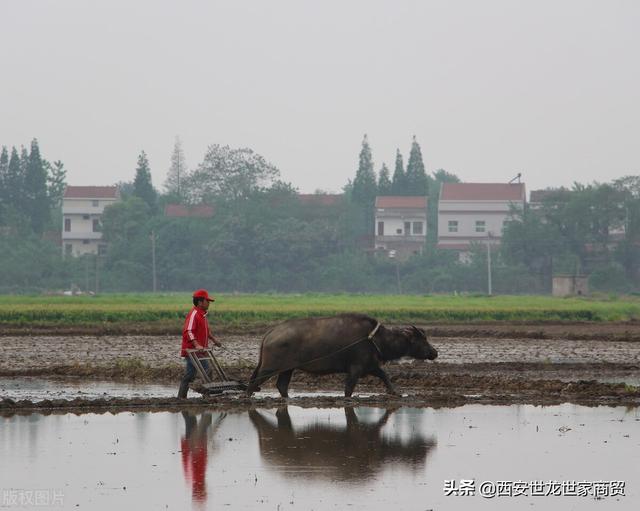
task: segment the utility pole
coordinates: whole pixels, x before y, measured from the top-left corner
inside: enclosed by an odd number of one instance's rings
[[[487,266],[488,288],[488,295],[492,297],[492,279],[491,258],[491,245],[490,241],[491,237],[491,233],[488,231],[487,250]]]
[[[85,293],[89,295],[89,262],[88,255],[84,255],[85,265]]]
[[[96,253],[95,260],[95,294],[97,295],[99,291],[99,254]]]
[[[151,238],[152,260],[152,287],[154,294],[157,290],[156,266],[156,238],[155,233],[152,229],[150,237]]]
[[[394,260],[395,264],[396,276],[397,290],[398,294],[402,294],[401,281],[400,277],[399,262],[397,256],[397,251],[395,250],[389,250],[388,256],[389,258]]]

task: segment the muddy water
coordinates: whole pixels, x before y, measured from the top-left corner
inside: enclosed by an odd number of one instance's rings
[[[78,398],[87,400],[109,398],[162,398],[175,397],[177,393],[177,385],[140,383],[130,383],[115,381],[88,380],[82,378],[72,379],[68,378],[50,379],[43,379],[39,377],[18,377],[0,378],[0,398],[9,398],[15,400],[26,400],[37,402],[45,400],[62,399],[67,400]],[[295,397],[343,397],[343,391],[332,391],[292,392],[291,395]],[[257,400],[268,397],[280,397],[278,391],[273,389],[260,392],[253,397]],[[365,392],[357,392],[358,397],[367,397],[374,394]],[[201,396],[197,392],[190,390],[188,395],[192,398]]]
[[[433,509],[636,509],[640,493],[640,409],[564,405],[551,407],[470,405],[452,409],[300,408],[295,406],[239,412],[125,413],[114,415],[34,415],[0,418],[0,508],[9,497],[36,509],[33,490],[54,509],[368,509],[418,510]],[[590,496],[510,497],[452,496],[444,496],[445,480],[475,479],[477,485],[484,481],[597,481],[624,480],[626,495],[597,500]]]
[[[35,402],[47,399],[71,399],[76,398],[91,399],[111,397],[123,397],[130,398],[143,397],[148,398],[174,396],[177,392],[177,385],[172,386],[159,384],[130,383],[107,381],[93,381],[82,378],[74,379],[67,378],[63,379],[45,379],[37,377],[15,377],[13,378],[0,378],[0,396],[17,400],[27,399]]]

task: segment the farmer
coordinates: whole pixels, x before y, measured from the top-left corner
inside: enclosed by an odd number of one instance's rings
[[[195,379],[196,369],[187,354],[187,349],[201,349],[208,348],[208,341],[211,340],[215,346],[222,347],[221,343],[210,333],[207,317],[207,313],[209,306],[215,299],[209,295],[206,289],[199,289],[193,293],[193,307],[187,316],[184,324],[182,337],[181,356],[186,359],[186,369],[179,388],[178,398],[186,398],[190,383]],[[206,371],[211,371],[207,361],[202,361]]]

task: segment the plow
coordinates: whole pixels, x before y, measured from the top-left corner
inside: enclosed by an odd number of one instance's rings
[[[187,349],[187,354],[194,366],[202,382],[191,387],[195,391],[203,395],[212,395],[226,393],[244,392],[247,388],[247,385],[235,380],[230,380],[210,348],[204,349]]]

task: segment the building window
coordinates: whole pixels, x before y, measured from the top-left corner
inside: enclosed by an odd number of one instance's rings
[[[402,233],[402,229],[396,229],[396,234],[401,235]]]
[[[93,232],[101,232],[101,228],[100,221],[99,219],[93,219],[92,226],[93,224]]]
[[[416,235],[422,235],[423,233],[423,222],[413,222],[413,234]]]
[[[411,234],[411,222],[404,222],[404,232],[405,236],[407,236]]]
[[[458,221],[453,220],[449,220],[451,221],[448,221],[448,232],[453,233],[457,233],[458,231]]]
[[[377,232],[379,236],[383,236],[384,234],[384,223],[383,221],[379,221],[377,225],[378,227]]]
[[[67,256],[71,256],[72,254],[72,244],[65,244],[65,255]]]
[[[65,218],[64,221],[64,231],[66,232],[70,232],[71,230],[71,219],[69,218]]]
[[[89,220],[90,218],[90,216],[88,215],[83,215],[83,220]]]
[[[97,200],[93,200],[92,202],[92,206],[94,207],[98,207],[99,205],[99,201]]]
[[[90,240],[83,240],[83,243],[84,245],[88,245],[90,242]]]
[[[476,221],[475,224],[475,231],[479,233],[484,233],[486,230],[486,222],[484,221]]]

